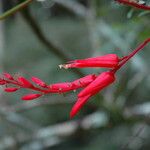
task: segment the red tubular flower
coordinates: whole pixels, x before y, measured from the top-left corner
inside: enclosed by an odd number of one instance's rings
[[[90,84],[78,94],[78,99],[74,106],[73,107],[70,113],[70,116],[71,118],[75,116],[83,106],[88,100],[89,98],[97,93],[101,90],[113,83],[115,80],[115,78],[114,73],[109,71],[110,72],[104,72],[102,73]]]
[[[42,96],[42,94],[28,94],[24,96],[23,95],[22,100],[33,100]]]
[[[78,94],[78,97],[83,97],[83,96],[91,94],[98,90],[99,91],[106,87],[115,81],[115,78],[114,73],[113,73],[109,71],[108,72],[104,72],[102,73],[90,84]]]
[[[88,95],[78,99],[77,101],[72,108],[72,109],[70,113],[70,118],[73,118],[79,111],[81,109],[91,96],[90,94]]]
[[[33,87],[32,83],[31,83],[25,78],[21,76],[19,78],[18,76],[18,81],[22,86],[26,88],[30,88]]]
[[[49,88],[48,92],[55,93],[62,93],[78,89],[79,88],[81,88],[86,86],[91,83],[91,82],[95,80],[96,76],[95,74],[90,74],[92,75],[88,75],[82,78],[76,80],[72,82],[67,82],[52,84],[47,87]]]
[[[48,88],[49,88],[48,92],[53,93],[62,93],[67,92],[73,90],[72,84],[69,82],[65,82],[61,83],[58,83],[49,85]]]
[[[78,68],[93,67],[100,67],[109,68],[113,68],[117,66],[119,62],[119,59],[117,55],[115,54],[110,54],[106,55],[97,57],[90,58],[77,60],[71,61],[71,62],[67,64],[59,65],[60,68],[66,68],[64,69],[73,68]]]
[[[9,87],[11,88],[5,88],[4,91],[7,92],[15,92],[20,88]]]
[[[32,77],[31,80],[36,84],[44,88],[47,87],[46,83],[40,79],[36,77]]]

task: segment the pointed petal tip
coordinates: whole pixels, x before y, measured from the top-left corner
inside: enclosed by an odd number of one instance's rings
[[[60,69],[65,68],[63,69],[68,69],[69,67],[69,65],[67,64],[60,64],[59,67]]]
[[[70,113],[70,119],[73,119],[77,113],[77,112],[72,109]]]
[[[59,68],[62,69],[63,67],[62,63],[61,65],[60,63]]]

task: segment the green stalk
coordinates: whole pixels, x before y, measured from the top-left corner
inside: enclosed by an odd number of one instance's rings
[[[0,20],[2,20],[12,15],[18,11],[22,9],[27,6],[27,5],[33,1],[34,0],[27,0],[19,4],[11,9],[10,9],[2,14],[1,16],[0,14]]]

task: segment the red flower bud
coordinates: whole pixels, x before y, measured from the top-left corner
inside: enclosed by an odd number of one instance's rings
[[[23,87],[28,88],[33,87],[32,83],[31,83],[26,79],[25,78],[20,76],[19,78],[18,76],[18,81]]]
[[[73,87],[71,83],[69,82],[62,82],[64,83],[60,83],[52,84],[48,86],[49,90],[49,92],[56,93],[60,93],[67,92],[73,90]]]
[[[4,77],[8,79],[13,80],[14,78],[8,73],[3,73]]]
[[[77,60],[71,61],[69,64],[59,65],[61,69],[62,67],[66,69],[71,68],[77,68],[92,67],[100,67],[109,68],[113,68],[117,66],[119,62],[119,59],[117,55],[115,54],[110,54],[106,55],[97,57],[90,58]]]
[[[33,82],[40,86],[44,88],[47,87],[46,83],[40,79],[36,77],[33,77],[31,78]]]
[[[16,88],[10,87],[12,88],[5,88],[4,91],[7,92],[15,92],[20,88]]]
[[[24,96],[23,95],[22,100],[32,100],[38,98],[42,96],[42,94],[28,94]]]
[[[0,83],[0,85],[5,85],[6,83],[6,81],[1,80]]]
[[[48,86],[49,88],[49,92],[56,93],[62,93],[67,92],[72,90],[76,90],[76,89],[84,87],[91,83],[94,79],[95,81],[96,75],[92,74],[90,75],[88,75],[82,78],[76,80],[72,82],[67,82],[52,84]]]

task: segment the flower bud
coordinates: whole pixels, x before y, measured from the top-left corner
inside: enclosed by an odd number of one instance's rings
[[[36,77],[32,77],[31,80],[38,85],[44,88],[47,87],[46,83],[40,79]]]
[[[32,100],[38,98],[42,96],[42,94],[28,94],[24,96],[23,95],[22,100]]]
[[[12,88],[5,88],[4,91],[7,92],[15,92],[20,88],[16,88],[10,87]]]
[[[31,83],[26,79],[25,78],[20,76],[19,78],[18,76],[18,81],[21,85],[22,86],[26,88],[28,88],[33,87],[32,83]]]

